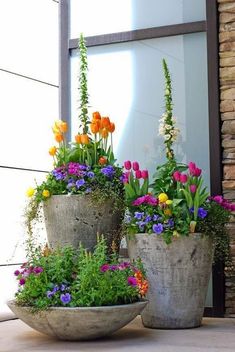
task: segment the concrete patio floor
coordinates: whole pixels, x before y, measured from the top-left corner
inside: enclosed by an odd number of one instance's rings
[[[87,342],[71,342],[59,341],[37,332],[33,330],[17,319],[3,322],[0,323],[0,352],[11,352],[15,351],[20,352],[47,351],[56,352],[61,351],[65,352],[70,351],[77,351],[81,352],[94,351],[99,352],[126,351],[130,352],[134,351],[149,352],[201,352],[205,351],[210,352],[216,351],[221,352],[235,352],[235,319],[223,318],[225,319],[204,318],[202,327],[193,329],[181,330],[159,330],[143,328],[140,317],[137,317],[135,320],[122,329],[110,336],[99,340]]]

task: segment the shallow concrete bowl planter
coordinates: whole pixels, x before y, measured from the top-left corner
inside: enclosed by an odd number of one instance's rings
[[[101,204],[93,201],[90,195],[54,195],[43,203],[43,209],[48,242],[50,247],[55,248],[59,246],[71,245],[77,248],[80,242],[89,250],[93,250],[97,242],[97,234],[104,235],[108,246],[110,248],[114,240],[115,244],[119,249],[122,217],[122,211],[114,209],[114,204],[112,200],[108,200]]]
[[[209,280],[212,267],[213,251],[214,253],[212,239],[199,233],[195,233],[188,236],[174,239],[172,243],[167,246],[162,237],[155,234],[138,234],[127,237],[127,243],[129,255],[131,259],[141,258],[145,269],[147,278],[149,282],[149,290],[146,297],[149,301],[149,304],[141,315],[143,323],[145,327],[156,328],[174,329],[181,328],[191,328],[201,326]]]
[[[123,305],[96,307],[82,307],[78,308],[56,307],[52,307],[47,310],[34,313],[30,307],[26,307],[18,306],[14,300],[7,303],[9,307],[16,316],[32,328],[44,334],[55,337],[62,340],[87,340],[96,339],[113,333],[127,324],[131,321],[145,308],[147,301],[142,301],[130,304]]]

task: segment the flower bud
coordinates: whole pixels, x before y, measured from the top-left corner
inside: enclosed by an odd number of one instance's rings
[[[124,162],[124,166],[126,170],[130,170],[132,166],[130,161],[128,160]]]
[[[139,170],[139,163],[135,161],[134,163],[133,161],[133,170],[135,171]]]
[[[142,172],[140,170],[136,170],[135,172],[135,176],[137,179],[141,179],[142,177]]]
[[[141,172],[143,180],[144,179],[148,179],[149,176],[148,171],[149,170],[142,170]]]

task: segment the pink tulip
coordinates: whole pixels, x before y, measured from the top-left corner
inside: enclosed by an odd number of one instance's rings
[[[192,162],[189,162],[188,166],[190,174],[192,175],[196,167],[196,164]]]
[[[195,168],[194,172],[194,176],[199,177],[201,174],[202,170],[198,168]]]
[[[134,163],[133,161],[133,169],[134,171],[138,171],[139,169],[139,163],[135,161]]]
[[[179,171],[175,171],[173,174],[173,179],[176,181],[180,181],[180,179],[181,173]]]
[[[130,170],[132,166],[131,163],[132,162],[128,160],[124,162],[124,166],[126,170]]]
[[[148,179],[149,176],[148,171],[149,170],[142,170],[141,173],[143,179]]]
[[[191,193],[195,193],[197,189],[197,186],[193,184],[191,186],[190,184],[190,188],[189,186]]]
[[[181,174],[180,177],[180,182],[182,183],[186,183],[188,179],[188,176],[185,174]]]
[[[141,179],[142,178],[142,174],[140,170],[136,170],[135,172],[135,176],[137,179]]]

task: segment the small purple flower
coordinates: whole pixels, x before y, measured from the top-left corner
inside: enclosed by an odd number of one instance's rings
[[[56,285],[53,287],[53,291],[51,292],[56,293],[58,290],[59,292],[59,287],[60,286]]]
[[[67,289],[67,285],[63,284],[60,286],[60,291],[62,291],[62,292],[66,290]]]
[[[146,224],[144,221],[141,221],[136,223],[139,227],[139,229],[142,233],[143,232]]]
[[[118,265],[110,265],[110,270],[113,271],[118,270],[119,269]]]
[[[123,262],[119,264],[118,267],[119,270],[124,270],[130,267],[130,263],[128,262]]]
[[[92,191],[91,188],[88,187],[85,191],[86,194],[90,193]]]
[[[22,287],[25,283],[27,281],[23,278],[22,277],[19,281],[19,283]]]
[[[85,165],[79,165],[79,169],[85,171],[89,168]]]
[[[199,208],[198,211],[198,217],[202,219],[204,219],[207,215],[207,211],[203,208]]]
[[[79,179],[76,183],[76,187],[79,188],[85,184],[85,180],[83,179]]]
[[[90,178],[94,178],[94,172],[90,171],[88,173],[87,171],[87,176]]]
[[[163,225],[160,223],[156,224],[154,224],[152,228],[155,234],[156,233],[158,235],[160,235],[163,231]]]
[[[69,189],[75,186],[75,183],[73,182],[69,182],[67,186],[68,190]]]
[[[63,304],[68,304],[71,300],[71,295],[68,293],[64,293],[66,294],[61,294],[60,297],[60,299]]]
[[[174,227],[174,221],[171,217],[168,221],[167,225],[170,227]]]
[[[133,286],[135,286],[133,287],[137,286],[137,279],[135,277],[131,276],[129,278],[128,276],[127,282],[128,280],[128,285]]]
[[[101,173],[102,173],[107,177],[112,178],[114,176],[115,172],[114,168],[112,167],[114,166],[109,165],[101,169]]]
[[[135,212],[134,214],[134,218],[138,220],[141,220],[143,218],[144,214],[144,212]]]
[[[152,219],[154,222],[159,220],[160,216],[155,214],[153,215],[153,219]]]
[[[153,218],[149,215],[147,215],[145,219],[145,223],[149,223],[152,219]]]
[[[47,298],[49,298],[49,299],[53,297],[54,296],[54,292],[52,291],[47,291],[46,296],[47,294]]]
[[[103,272],[105,272],[109,270],[110,266],[108,264],[104,264],[100,267],[100,271]]]
[[[17,269],[14,273],[15,276],[18,276],[20,273],[19,269],[18,271]]]

